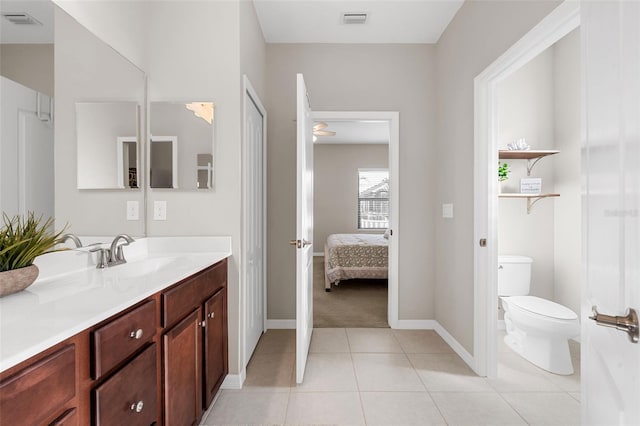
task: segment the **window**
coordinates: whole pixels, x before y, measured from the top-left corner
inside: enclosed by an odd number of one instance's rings
[[[389,173],[387,169],[358,169],[359,184],[358,207],[358,229],[385,229],[389,227]]]

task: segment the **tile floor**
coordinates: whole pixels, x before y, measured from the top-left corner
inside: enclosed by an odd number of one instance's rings
[[[300,386],[295,384],[295,330],[269,330],[261,339],[247,370],[247,377],[243,390],[223,390],[215,403],[203,418],[202,425],[235,424],[444,425],[578,425],[580,421],[579,345],[572,345],[572,355],[576,372],[573,376],[557,376],[537,368],[510,351],[499,336],[499,358],[498,377],[494,379],[478,378],[433,330],[365,329],[361,328],[339,329],[320,328],[314,330],[304,383]]]

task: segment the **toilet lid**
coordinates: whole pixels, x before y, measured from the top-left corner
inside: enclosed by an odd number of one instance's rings
[[[512,304],[520,308],[530,312],[552,318],[567,320],[577,319],[577,314],[568,308],[555,302],[533,296],[513,296],[508,298],[508,303]]]

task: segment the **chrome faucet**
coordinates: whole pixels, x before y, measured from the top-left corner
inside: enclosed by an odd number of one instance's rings
[[[78,248],[82,247],[82,244],[80,240],[76,235],[69,233],[65,234],[60,237],[60,243],[64,243],[69,240],[73,241],[74,245],[75,243],[76,248]]]
[[[108,253],[109,259],[108,266],[112,266],[121,264],[126,263],[126,259],[124,257],[123,246],[131,243],[135,241],[133,238],[126,234],[121,234],[116,236],[112,242]],[[125,241],[124,243],[119,245],[118,243],[121,239]]]

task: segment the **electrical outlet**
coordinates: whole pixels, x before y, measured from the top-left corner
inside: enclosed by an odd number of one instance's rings
[[[135,220],[139,220],[139,202],[137,201],[127,201],[126,206],[126,219],[129,220],[133,221]]]
[[[442,204],[442,217],[445,218],[453,218],[453,204]]]
[[[165,201],[154,201],[154,212],[153,219],[156,220],[166,220],[167,218],[167,202]]]

